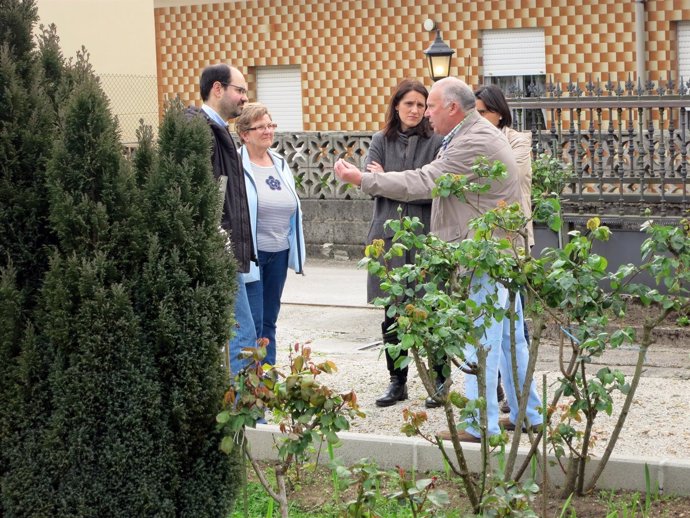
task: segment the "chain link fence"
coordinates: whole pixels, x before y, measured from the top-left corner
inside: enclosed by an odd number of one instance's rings
[[[156,137],[159,121],[159,108],[158,103],[157,80],[156,76],[121,75],[103,74],[100,78],[102,88],[110,100],[112,113],[118,118],[122,143],[126,146],[136,143],[136,131],[140,124],[140,120],[152,127]]]

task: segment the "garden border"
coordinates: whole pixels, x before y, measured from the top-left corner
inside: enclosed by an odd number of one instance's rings
[[[338,434],[341,443],[334,453],[347,465],[351,465],[363,458],[374,459],[381,468],[389,469],[397,466],[418,471],[436,471],[443,472],[444,468],[441,454],[438,448],[421,439],[346,432]],[[659,494],[678,496],[690,496],[690,462],[675,460],[620,456],[612,455],[602,475],[596,484],[599,489],[646,491],[645,464],[649,466],[650,481],[653,488],[658,482]],[[277,425],[258,425],[256,429],[247,429],[246,433],[251,447],[252,455],[259,460],[270,460],[277,459],[276,440],[281,434]],[[470,471],[478,472],[481,464],[479,444],[463,443],[463,447]],[[549,455],[548,476],[551,484],[561,485],[564,481],[563,473],[555,462],[555,456]],[[592,472],[598,465],[600,459],[592,458],[587,467],[587,472]],[[324,446],[318,463],[327,464],[329,460]],[[521,448],[518,454],[518,464],[523,461],[527,452],[527,448]],[[451,442],[446,442],[447,449],[452,449]],[[542,479],[539,473],[537,483]]]

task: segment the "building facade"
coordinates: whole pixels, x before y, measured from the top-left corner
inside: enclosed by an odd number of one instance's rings
[[[445,42],[456,51],[450,71],[472,86],[493,82],[527,92],[530,86],[553,82],[616,81],[637,80],[640,65],[642,78],[657,82],[690,78],[690,0],[603,0],[575,3],[569,0],[492,0],[488,1],[396,0],[345,0],[333,3],[316,0],[259,0],[216,2],[208,0],[154,0],[159,102],[178,96],[186,103],[198,102],[198,79],[201,68],[210,63],[230,62],[247,72],[251,98],[267,103],[282,131],[376,131],[382,124],[387,102],[395,85],[405,77],[419,78],[430,87],[424,51],[435,37],[422,28],[426,18],[435,20]],[[638,60],[638,48],[644,48],[643,60]]]

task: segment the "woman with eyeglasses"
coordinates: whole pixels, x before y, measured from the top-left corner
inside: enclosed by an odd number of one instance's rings
[[[424,117],[428,92],[421,82],[405,78],[397,87],[390,100],[385,117],[385,127],[374,135],[365,162],[365,169],[370,172],[401,171],[417,169],[433,161],[441,145],[442,137],[434,134],[428,120]],[[406,216],[419,218],[425,227],[419,232],[428,232],[431,218],[431,199],[405,203],[382,197],[376,197],[374,201],[374,211],[367,240],[369,244],[375,239],[383,239],[386,250],[391,247],[394,232],[383,225],[388,220]],[[397,332],[390,329],[396,320],[385,315],[382,330],[387,367],[390,377],[390,384],[386,392],[374,402],[378,407],[386,407],[407,399],[407,367],[397,368],[395,364],[401,356],[406,356],[407,351],[403,350],[393,358],[387,347],[398,345]],[[369,300],[389,295],[380,289],[380,278],[369,275],[367,285],[367,296]],[[407,251],[400,257],[390,261],[390,267],[396,267],[414,263],[414,251]],[[428,407],[439,406],[430,397],[426,403]],[[398,214],[398,207],[402,207],[402,213]]]
[[[532,171],[531,147],[532,139],[530,134],[517,131],[511,127],[512,121],[512,115],[506,99],[501,89],[496,85],[486,85],[479,88],[475,91],[477,112],[502,131],[506,136],[510,144],[517,162],[520,179],[521,196],[521,208],[526,217],[531,218],[531,193]],[[501,404],[501,411],[509,414],[510,408],[505,398],[501,384],[501,373],[510,368],[506,358],[502,357],[499,366],[498,399]],[[533,224],[529,221],[526,228],[528,236],[528,247],[531,248],[534,244]],[[524,326],[525,337],[529,342],[529,335],[526,320]],[[522,303],[524,308],[524,297],[521,293]]]
[[[302,224],[302,213],[293,175],[285,159],[270,149],[274,142],[276,126],[265,105],[258,103],[251,103],[246,105],[235,123],[235,129],[243,144],[239,151],[244,171],[255,250],[258,250],[258,264],[252,263],[250,270],[244,278],[253,319],[258,337],[268,339],[265,363],[273,365],[276,360],[276,324],[280,309],[282,294],[289,267],[302,274],[305,260],[305,247]]]

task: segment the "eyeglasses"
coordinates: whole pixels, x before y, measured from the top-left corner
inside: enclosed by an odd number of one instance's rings
[[[490,109],[483,110],[477,109],[477,111],[480,115],[484,116],[487,113],[496,113],[492,110],[488,110]]]
[[[231,87],[235,89],[241,96],[245,96],[248,94],[248,90],[246,88],[242,87],[229,83],[227,83],[221,82],[219,83],[225,87]]]
[[[271,131],[275,131],[278,125],[275,123],[270,123],[272,124],[267,124],[248,128],[247,131],[252,131],[256,130],[260,132]]]

